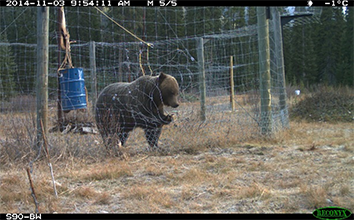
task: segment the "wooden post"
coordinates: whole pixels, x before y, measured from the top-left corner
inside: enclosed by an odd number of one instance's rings
[[[282,120],[282,124],[283,128],[289,128],[289,118],[287,106],[286,102],[287,98],[286,89],[286,84],[284,66],[283,45],[283,38],[282,34],[283,34],[281,22],[280,12],[275,8],[274,9],[273,18],[275,21],[274,29],[275,27],[274,36],[274,40],[276,44],[278,44],[275,51],[278,62],[277,61],[278,66],[277,71],[280,76],[279,79],[280,83],[279,100],[280,112]]]
[[[62,108],[61,101],[61,90],[60,81],[59,79],[60,75],[59,71],[61,64],[61,45],[62,29],[61,22],[62,24],[61,9],[59,6],[57,10],[58,18],[58,31],[57,35],[58,39],[58,64],[57,83],[57,97],[58,95],[57,102],[57,112],[58,122],[57,120],[58,131],[61,132],[63,128],[63,121],[64,121]]]
[[[48,130],[47,126],[48,104],[48,47],[49,15],[49,7],[38,7],[37,10],[37,83],[36,87],[37,109],[37,147],[41,147],[43,140],[43,136],[46,136]],[[42,132],[41,120],[43,123],[43,130]]]
[[[197,55],[198,59],[199,75],[199,83],[200,99],[201,111],[200,118],[203,122],[204,121],[206,120],[206,108],[205,104],[206,96],[206,86],[205,77],[204,58],[204,47],[203,38],[198,38],[197,41]]]
[[[259,55],[259,72],[260,82],[261,104],[261,124],[260,122],[261,129],[261,133],[265,135],[270,133],[272,126],[271,121],[272,123],[271,102],[271,86],[270,63],[270,57],[269,34],[269,23],[268,19],[266,15],[266,7],[257,7],[257,15],[258,33]]]
[[[235,110],[235,100],[234,93],[235,95],[234,90],[234,85],[233,68],[233,56],[230,56],[230,88],[231,86],[230,93],[230,101],[232,112],[236,111]]]
[[[97,81],[96,68],[96,64],[95,47],[95,43],[96,42],[92,41],[90,43],[90,60],[91,78],[91,88],[92,106],[92,112],[94,116],[95,114],[95,108],[97,96]]]

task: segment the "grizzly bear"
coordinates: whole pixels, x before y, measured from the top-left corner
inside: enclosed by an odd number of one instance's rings
[[[172,122],[172,115],[165,115],[163,107],[164,105],[176,108],[179,106],[178,100],[179,90],[179,86],[177,81],[173,76],[162,73],[158,76],[142,76],[130,83],[113,83],[104,88],[99,95],[96,104],[96,114],[95,116],[98,129],[107,147],[112,147],[115,136],[119,144],[123,146],[127,139],[130,132],[138,127],[143,129],[148,143],[151,149],[158,149],[158,142],[163,126]]]

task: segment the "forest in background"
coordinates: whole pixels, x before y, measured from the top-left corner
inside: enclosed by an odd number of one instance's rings
[[[315,84],[324,84],[334,86],[353,86],[354,82],[353,56],[354,52],[353,43],[354,45],[353,28],[354,26],[353,7],[347,7],[345,11],[340,7],[323,7],[319,23],[312,23],[301,26],[295,26],[284,30],[284,54],[286,79],[288,84],[297,85],[308,87]]]
[[[286,80],[288,84],[304,87],[320,84],[335,86],[353,86],[354,82],[353,55],[353,20],[353,7],[347,7],[345,11],[340,7],[323,7],[321,15],[318,22],[309,22],[302,25],[295,25],[291,23],[284,29],[283,36]],[[153,8],[131,7],[125,8],[113,7],[104,9],[107,14],[126,28],[141,38],[146,41],[165,41],[198,37],[210,34],[218,34],[237,29],[257,23],[256,14],[256,7],[199,7]],[[9,97],[13,94],[23,94],[35,92],[36,60],[35,45],[31,51],[14,50],[7,43],[36,44],[37,39],[36,32],[36,19],[37,13],[35,8],[9,8],[1,7],[0,12],[0,43],[6,43],[0,46],[0,79],[2,98]],[[95,8],[67,7],[65,12],[71,39],[79,43],[86,43],[90,41],[103,42],[132,42],[135,38],[118,29],[116,25],[106,19]],[[52,8],[50,12],[50,24],[49,43],[53,45],[57,44],[56,32],[57,28],[56,8]],[[234,48],[234,53],[241,58],[246,54],[253,54],[245,49]],[[19,74],[18,67],[25,64],[25,71]],[[188,40],[184,48],[192,50],[196,45],[188,45]],[[56,56],[50,58],[50,63],[56,63]],[[50,84],[55,85],[55,79],[51,79]],[[241,37],[234,41],[240,41],[245,40]],[[253,51],[255,59],[259,56]],[[249,45],[250,50],[256,48]],[[286,11],[285,7],[281,10]]]

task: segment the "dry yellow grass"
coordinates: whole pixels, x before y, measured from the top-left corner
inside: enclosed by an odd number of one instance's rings
[[[354,123],[309,123],[302,121],[291,122],[289,129],[277,133],[271,137],[261,137],[256,123],[247,119],[234,117],[236,113],[215,111],[207,117],[211,120],[204,122],[199,121],[197,112],[193,110],[197,103],[179,106],[187,112],[177,112],[175,122],[164,129],[160,141],[161,152],[146,152],[146,143],[141,130],[137,129],[129,138],[126,147],[122,149],[123,157],[115,157],[110,155],[103,146],[99,135],[89,135],[52,133],[48,139],[59,197],[55,199],[48,166],[44,156],[34,163],[32,176],[39,203],[41,212],[87,213],[118,212],[135,213],[139,212],[176,213],[202,212],[241,213],[310,213],[316,208],[323,206],[339,206],[354,210]],[[25,169],[30,161],[36,157],[34,115],[30,113],[12,114],[0,114],[0,212],[34,212],[34,206]],[[219,99],[208,99],[208,105],[216,105]],[[54,122],[55,113],[51,112],[51,126]],[[247,97],[238,97],[240,102],[246,102]]]
[[[58,187],[59,199],[54,198],[49,171],[44,159],[37,162],[32,175],[40,206],[40,210],[44,212],[156,212],[160,213],[169,212],[183,213],[194,212],[279,213],[310,213],[316,208],[336,205],[353,210],[354,198],[354,129],[351,123],[329,124],[312,124],[301,122],[297,123],[293,122],[290,129],[279,134],[271,139],[251,140],[247,143],[200,149],[196,152],[189,154],[184,151],[176,151],[174,155],[146,154],[135,154],[125,159],[109,157],[99,162],[89,162],[73,158],[71,162],[59,160],[53,164]],[[34,212],[34,207],[23,165],[13,165],[9,167],[1,165],[0,182],[1,212]]]

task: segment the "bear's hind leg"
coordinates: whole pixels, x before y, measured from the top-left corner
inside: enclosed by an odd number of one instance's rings
[[[116,155],[116,156],[120,155],[119,151],[120,151],[121,144],[119,138],[117,134],[102,134],[102,136],[103,142],[106,148],[108,156],[109,155]]]
[[[124,146],[125,143],[128,138],[129,134],[129,131],[125,131],[123,132],[122,132],[118,134],[121,145]]]
[[[158,127],[160,128],[150,129],[144,129],[146,139],[147,139],[150,149],[158,149],[158,141],[161,134],[162,128],[163,127]]]

